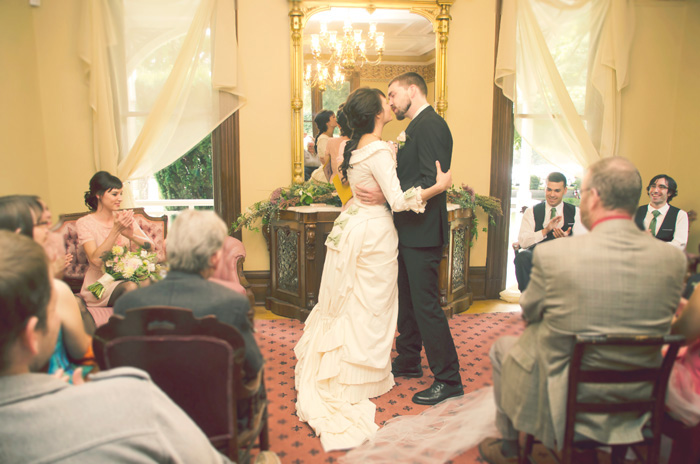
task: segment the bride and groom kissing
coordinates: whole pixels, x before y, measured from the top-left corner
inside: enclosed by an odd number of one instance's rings
[[[422,377],[421,348],[425,347],[427,361],[436,381],[428,388],[413,395],[413,403],[432,405],[463,393],[457,354],[448,324],[438,300],[438,275],[443,246],[449,240],[445,192],[452,184],[450,169],[453,138],[446,123],[427,102],[427,85],[417,73],[405,73],[390,81],[387,97],[377,89],[359,88],[349,96],[342,110],[352,131],[351,139],[345,144],[339,176],[352,187],[354,201],[337,219],[326,241],[327,251],[318,302],[305,323],[304,333],[296,347],[295,385],[297,392],[296,415],[314,429],[326,451],[354,448],[372,437],[379,427],[374,423],[375,405],[368,399],[384,394],[394,386],[394,377]],[[405,131],[405,140],[393,159],[392,149],[381,138],[384,125],[394,118],[401,120],[407,117],[412,120]],[[397,358],[391,363],[390,354],[397,325],[399,334],[396,340]]]

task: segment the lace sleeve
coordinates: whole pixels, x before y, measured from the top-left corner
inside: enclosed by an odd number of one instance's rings
[[[376,154],[366,161],[370,164],[370,168],[373,176],[379,185],[388,203],[393,211],[405,211],[410,210],[419,213],[425,212],[425,203],[422,199],[422,187],[412,187],[404,192],[401,188],[400,182],[396,174],[395,166],[389,147],[385,147],[378,150]]]

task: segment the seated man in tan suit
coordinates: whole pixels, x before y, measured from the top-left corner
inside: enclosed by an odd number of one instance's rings
[[[635,166],[624,158],[615,157],[602,160],[589,167],[584,177],[581,193],[581,220],[590,233],[565,240],[554,240],[535,247],[531,280],[520,301],[527,327],[520,337],[501,337],[491,348],[494,391],[497,410],[496,423],[503,439],[488,438],[479,445],[480,454],[488,463],[517,462],[518,431],[532,434],[550,448],[561,447],[565,422],[568,369],[575,334],[630,334],[663,335],[669,332],[671,320],[679,300],[686,259],[681,251],[671,248],[638,229],[632,220],[641,194],[641,178]],[[599,416],[582,416],[576,433],[598,441],[617,442],[640,439],[644,419],[624,420]],[[613,355],[607,354],[599,361],[602,368],[612,362],[638,366],[653,365],[658,361],[658,353],[634,356],[619,350]]]

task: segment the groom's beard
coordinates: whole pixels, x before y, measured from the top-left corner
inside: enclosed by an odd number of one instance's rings
[[[410,100],[405,108],[399,108],[397,107],[393,108],[393,110],[395,114],[397,120],[402,120],[406,118],[406,114],[410,108],[412,103]]]

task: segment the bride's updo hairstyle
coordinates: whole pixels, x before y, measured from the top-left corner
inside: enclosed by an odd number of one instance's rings
[[[357,148],[360,139],[363,135],[374,132],[376,116],[383,111],[381,97],[386,97],[379,89],[365,87],[357,89],[350,94],[343,107],[343,112],[347,119],[347,125],[351,129],[350,140],[346,143],[343,155],[343,162],[340,167],[343,183],[347,178],[347,171],[350,167],[349,162],[353,151]]]
[[[89,190],[85,192],[84,199],[86,205],[90,211],[96,211],[99,203],[98,195],[101,195],[112,189],[120,189],[124,187],[120,179],[105,171],[99,171],[90,179]]]

